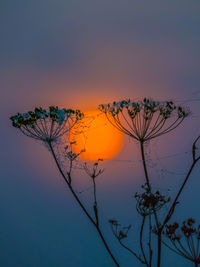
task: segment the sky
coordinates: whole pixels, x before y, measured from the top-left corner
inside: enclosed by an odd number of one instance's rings
[[[190,107],[192,114],[177,130],[150,143],[147,148],[148,156],[148,164],[154,185],[165,192],[174,195],[191,163],[191,144],[200,132],[200,110],[199,106],[200,94],[200,15],[200,1],[172,0],[165,1],[151,0],[103,0],[99,1],[63,0],[0,0],[0,74],[1,100],[0,111],[1,129],[0,133],[1,149],[0,210],[1,214],[0,245],[0,267],[27,266],[58,266],[83,267],[87,266],[110,267],[112,263],[96,233],[75,202],[62,180],[48,150],[42,145],[22,135],[10,125],[9,117],[18,112],[25,112],[38,106],[58,105],[62,107],[80,108],[82,110],[96,109],[99,104],[126,98],[139,99],[149,97],[159,100],[171,99],[179,103]],[[105,171],[98,181],[98,195],[102,217],[103,230],[112,249],[122,266],[142,266],[136,260],[120,247],[112,235],[108,223],[108,219],[117,217],[124,225],[133,224],[129,240],[130,245],[138,250],[137,233],[140,218],[135,209],[134,195],[144,181],[138,145],[126,137],[123,148],[116,157],[103,163]],[[181,204],[173,219],[185,220],[185,213],[198,219],[199,193],[199,167],[197,167],[185,189]],[[74,177],[77,188],[84,191],[80,196],[90,205],[91,190],[87,190],[89,182],[82,172],[74,170]],[[189,266],[190,263],[168,251],[163,251],[163,267],[170,265],[180,267]]]

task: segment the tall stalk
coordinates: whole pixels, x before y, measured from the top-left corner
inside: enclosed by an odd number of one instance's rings
[[[193,153],[193,161],[180,188],[177,193],[173,202],[162,224],[160,226],[158,219],[156,211],[154,209],[154,215],[156,223],[157,229],[157,267],[160,267],[161,265],[162,237],[162,233],[163,229],[167,223],[170,219],[173,214],[179,198],[191,174],[195,166],[200,159],[200,157],[196,157],[195,151],[196,149],[195,145],[197,141],[198,141],[200,137],[198,137],[193,144],[192,155]],[[150,184],[148,172],[146,164],[145,153],[144,148],[144,144],[141,140],[140,145],[141,153],[144,171],[145,175],[146,183],[150,191],[151,191],[151,186]]]
[[[116,259],[113,255],[102,233],[99,227],[99,223],[98,220],[95,222],[88,212],[79,198],[73,189],[70,182],[69,181],[71,181],[71,177],[67,177],[70,179],[68,180],[66,177],[61,168],[56,156],[53,148],[51,140],[50,142],[49,140],[48,145],[49,147],[52,155],[55,161],[57,167],[60,173],[67,185],[69,189],[73,195],[75,199],[83,211],[86,215],[97,231],[97,232],[101,239],[106,249],[116,266],[120,267],[120,266]],[[70,176],[70,173],[68,173],[68,176]]]
[[[157,267],[160,267],[161,261],[161,252],[162,238],[160,229],[160,225],[158,219],[157,213],[155,209],[153,209],[153,213],[155,218],[156,225],[158,233],[158,238],[157,245],[158,249],[157,260]],[[142,160],[145,176],[147,186],[151,193],[151,187],[148,172],[146,164],[146,161],[144,147],[144,143],[141,139],[140,144],[140,148]]]
[[[144,260],[146,266],[149,267],[150,267],[147,261],[147,260],[143,246],[143,233],[144,227],[146,216],[143,216],[141,227],[140,232],[140,247]]]

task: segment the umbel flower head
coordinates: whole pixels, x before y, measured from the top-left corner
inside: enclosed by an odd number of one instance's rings
[[[129,99],[116,102],[111,103],[113,104],[105,104],[99,105],[99,109],[106,114],[109,121],[118,129],[122,132],[126,134],[139,141],[144,142],[156,137],[160,136],[173,130],[188,116],[189,112],[179,105],[178,107],[171,101],[163,101],[165,102],[154,101],[150,99],[144,98],[143,101],[136,102]]]
[[[104,169],[99,168],[99,162],[104,160],[102,159],[97,159],[99,160],[94,163],[93,164],[92,168],[90,168],[86,162],[83,164],[83,168],[90,178],[91,177],[93,179],[94,179],[98,176],[102,174],[104,171]]]
[[[35,110],[23,114],[19,113],[17,115],[10,117],[13,126],[19,129],[24,134],[32,138],[46,142],[50,142],[55,141],[65,133],[72,128],[77,121],[82,118],[83,114],[79,110],[65,109],[66,108],[61,109],[57,107],[50,106],[48,110],[41,108],[35,108]]]
[[[171,198],[163,196],[159,191],[157,191],[154,193],[152,193],[149,187],[148,188],[147,184],[143,185],[142,184],[142,189],[144,189],[146,191],[140,194],[136,193],[135,196],[137,202],[136,207],[137,210],[140,215],[145,216],[152,214],[153,212],[158,210],[171,200],[169,199]]]
[[[110,219],[109,221],[112,231],[116,238],[120,241],[123,239],[128,237],[128,233],[131,228],[131,225],[125,226],[126,227],[121,227],[121,226],[118,222],[118,221],[114,219]]]
[[[166,225],[166,229],[164,232],[165,235],[171,242],[172,247],[168,246],[170,248],[175,252],[180,255],[197,264],[200,264],[200,225],[195,225],[195,220],[192,218],[186,219],[188,220],[183,221],[182,225],[179,225],[176,221],[172,224],[168,225]]]

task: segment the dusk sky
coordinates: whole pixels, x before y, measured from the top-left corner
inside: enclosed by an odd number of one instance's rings
[[[92,110],[97,108],[99,104],[129,98],[138,100],[148,97],[158,100],[172,100],[191,109],[191,114],[176,130],[149,143],[147,147],[148,164],[153,185],[163,192],[173,197],[182,181],[192,161],[191,150],[192,143],[200,132],[200,1],[172,0],[165,1],[151,0],[81,0],[0,0],[0,74],[1,100],[0,111],[1,129],[0,133],[1,147],[0,211],[1,215],[0,226],[0,267],[65,267],[110,267],[114,266],[110,258],[93,228],[74,200],[59,174],[49,152],[44,145],[26,137],[12,127],[9,117],[19,112],[23,113],[40,106],[47,107],[51,105],[84,110]],[[124,225],[132,225],[127,244],[138,250],[138,236],[140,217],[136,212],[134,195],[145,181],[139,151],[139,145],[126,136],[120,153],[113,158],[102,163],[105,171],[97,181],[97,193],[102,219],[103,231],[121,267],[143,266],[120,246],[112,234],[108,223],[108,219],[117,219]],[[179,205],[172,220],[183,220],[192,216],[200,221],[199,209],[200,167],[197,165],[181,197]],[[81,197],[89,208],[91,198],[90,181],[81,170],[74,170],[73,175],[78,191],[83,191]],[[190,262],[163,248],[162,267],[174,266],[178,267],[193,266]]]

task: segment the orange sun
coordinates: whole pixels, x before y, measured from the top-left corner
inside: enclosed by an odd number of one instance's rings
[[[84,112],[84,118],[73,130],[70,137],[70,141],[72,144],[73,153],[74,151],[76,154],[80,153],[79,157],[85,160],[96,161],[99,159],[107,160],[113,158],[120,150],[122,146],[123,142],[123,135],[109,123],[105,115],[98,111],[94,110],[90,111]],[[84,150],[84,152],[80,151]]]

